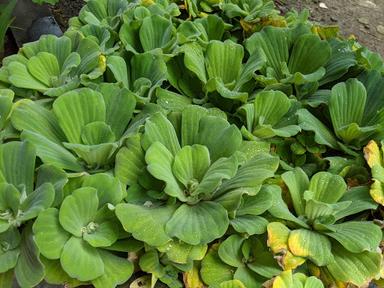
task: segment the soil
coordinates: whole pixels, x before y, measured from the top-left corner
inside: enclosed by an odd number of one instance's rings
[[[4,52],[2,55],[0,52],[0,62],[3,56],[4,57],[17,53],[18,49],[18,47],[10,30],[8,30],[5,36],[4,48]]]
[[[309,9],[311,13],[311,20],[324,24],[331,25],[339,25],[341,33],[347,37],[354,35],[360,42],[368,47],[372,50],[379,53],[384,57],[384,0],[276,0],[275,2],[282,12],[285,13],[292,8],[300,11],[304,9]],[[62,30],[65,31],[68,27],[68,20],[72,17],[77,16],[80,10],[85,3],[85,0],[61,0],[56,5],[51,6],[51,10]]]
[[[311,14],[311,20],[324,24],[331,25],[339,25],[341,33],[346,37],[353,35],[363,44],[373,51],[378,52],[384,57],[384,0],[296,0],[276,0],[275,2],[282,12],[284,13],[293,8],[300,11],[306,8],[310,10]]]
[[[52,13],[62,30],[65,31],[68,27],[68,23],[69,19],[73,17],[78,15],[81,8],[85,5],[85,1],[81,0],[60,0],[56,5],[52,5],[51,8]]]

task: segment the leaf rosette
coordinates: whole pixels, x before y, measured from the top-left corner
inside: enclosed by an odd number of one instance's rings
[[[14,271],[17,281],[21,286],[30,287],[37,285],[44,278],[44,267],[39,258],[39,252],[35,244],[31,228],[31,220],[35,219],[38,215],[61,200],[63,191],[62,190],[67,180],[65,173],[56,167],[48,165],[43,165],[39,167],[35,182],[35,172],[36,152],[32,144],[25,142],[9,142],[0,146],[0,264],[0,277],[10,271]]]
[[[265,63],[265,59],[257,53],[252,53],[250,57],[246,58],[243,46],[230,40],[221,41],[217,40],[210,40],[209,43],[202,46],[196,42],[186,43],[180,47],[178,56],[171,59],[167,64],[169,82],[181,93],[193,99],[198,103],[210,102],[216,106],[225,110],[232,110],[241,104],[247,102],[249,96],[256,84],[253,78],[256,71],[260,70]]]
[[[372,222],[347,220],[345,218],[363,211],[378,207],[369,197],[368,188],[363,186],[353,188],[347,191],[347,187],[342,177],[328,172],[318,172],[309,179],[302,169],[298,168],[282,174],[282,178],[288,190],[292,203],[295,215],[291,213],[282,198],[280,189],[275,185],[274,205],[268,210],[274,217],[285,220],[287,224],[276,222],[268,223],[268,245],[274,253],[281,256],[279,264],[287,270],[294,269],[308,260],[330,274],[338,281],[352,283],[356,285],[361,285],[375,277],[380,270],[381,256],[377,251],[382,237],[382,233],[380,227]],[[343,273],[338,273],[343,266]],[[349,259],[347,264],[344,259]],[[361,269],[356,267],[366,267]]]
[[[318,89],[318,82],[326,75],[326,71],[325,67],[331,56],[331,48],[329,43],[318,36],[311,33],[310,29],[304,25],[297,25],[293,28],[266,27],[259,33],[255,33],[247,39],[245,45],[248,52],[252,55],[257,54],[261,59],[264,58],[265,64],[261,70],[261,75],[256,76],[256,80],[266,87],[280,87],[292,92],[292,86],[296,91],[298,100],[312,88]],[[315,53],[316,57],[312,57]]]
[[[119,147],[119,141],[126,130],[136,104],[135,96],[126,89],[120,89],[117,85],[111,84],[100,85],[100,92],[86,88],[70,91],[60,96],[54,101],[52,111],[28,99],[24,99],[16,103],[12,116],[12,125],[21,132],[21,138],[27,140],[35,145],[37,153],[44,163],[51,164],[63,169],[77,172],[87,170],[103,169],[108,166],[113,159],[113,155]]]
[[[9,56],[3,60],[3,66],[0,72],[3,81],[14,87],[25,89],[24,94],[33,94],[38,92],[50,97],[56,97],[66,92],[79,87],[81,83],[85,84],[98,78],[105,72],[106,66],[105,56],[101,54],[100,48],[97,43],[89,38],[84,38],[80,33],[74,33],[58,38],[52,35],[48,35],[41,37],[38,41],[25,44],[20,50],[18,54]]]
[[[239,113],[244,116],[246,126],[241,130],[246,137],[252,139],[257,138],[265,139],[275,137],[275,136],[288,138],[295,135],[301,131],[301,129],[297,124],[297,120],[295,115],[296,101],[287,97],[283,92],[277,91],[264,91],[256,94],[254,101],[239,108]]]
[[[33,226],[36,244],[45,260],[50,266],[60,262],[58,269],[64,271],[66,276],[84,282],[90,282],[96,287],[114,287],[125,282],[131,275],[133,271],[133,266],[131,262],[114,254],[114,245],[121,239],[121,235],[126,238],[113,212],[112,207],[121,201],[125,194],[118,179],[106,174],[96,174],[83,177],[80,187],[74,187],[73,191],[66,197],[58,208],[50,208],[39,214]]]
[[[257,197],[264,180],[272,177],[278,166],[277,158],[258,151],[254,143],[243,141],[239,129],[217,114],[216,110],[209,110],[196,106],[189,106],[181,112],[170,113],[168,119],[161,113],[154,114],[146,120],[142,134],[131,137],[116,156],[115,174],[125,183],[129,185],[127,203],[117,205],[116,212],[125,229],[137,238],[155,247],[161,246],[176,238],[190,245],[199,245],[206,244],[224,235],[230,224],[229,213],[243,207],[243,213],[239,213],[239,219],[234,218],[231,223],[234,228],[244,232],[249,230],[251,234],[260,234],[266,232],[255,224],[249,228],[246,222],[261,223],[264,230],[267,221],[260,216],[271,204],[271,199],[265,198],[265,205],[253,213],[251,208],[257,205],[258,201],[254,202],[250,199],[242,198],[246,195]],[[138,220],[134,225],[130,219],[135,216]],[[248,152],[240,151],[246,147],[250,148]],[[257,199],[262,203],[263,194]],[[251,217],[246,220],[246,215]]]

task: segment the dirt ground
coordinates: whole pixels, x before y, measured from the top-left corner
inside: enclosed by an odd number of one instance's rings
[[[380,53],[384,58],[384,0],[276,0],[275,2],[283,13],[292,8],[299,10],[307,8],[311,13],[311,19],[324,24],[339,25],[343,35],[348,36],[352,34],[362,43],[374,51]]]
[[[56,5],[52,6],[51,7],[52,14],[53,14],[56,20],[64,32],[68,27],[68,20],[72,17],[76,16],[80,13],[79,12],[85,3],[85,1],[81,0],[60,0]]]
[[[311,13],[311,19],[324,24],[339,25],[343,35],[348,36],[352,34],[356,36],[359,41],[374,51],[380,53],[384,58],[384,0],[275,0],[275,2],[282,12],[284,13],[293,8],[298,10],[309,9]],[[59,3],[52,7],[52,11],[57,21],[64,31],[67,27],[69,18],[76,16],[84,4],[84,0],[61,0]]]

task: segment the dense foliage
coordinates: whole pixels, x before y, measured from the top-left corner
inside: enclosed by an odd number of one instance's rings
[[[74,287],[87,284],[100,288],[115,287],[131,279],[130,287],[251,288],[265,287],[280,288],[364,287],[372,282],[383,285],[384,271],[382,247],[383,233],[384,173],[384,64],[379,55],[371,52],[353,39],[340,38],[336,27],[324,27],[309,21],[306,12],[280,15],[270,0],[205,0],[167,1],[88,0],[63,37],[44,36],[37,42],[25,44],[17,54],[4,58],[0,72],[0,287],[11,287],[14,277],[21,287],[34,287],[42,281]]]

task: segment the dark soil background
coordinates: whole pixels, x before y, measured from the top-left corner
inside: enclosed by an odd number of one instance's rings
[[[324,24],[333,25],[339,25],[341,33],[345,36],[353,35],[363,44],[372,50],[380,53],[384,58],[384,0],[297,0],[276,0],[275,2],[282,12],[284,13],[293,8],[298,10],[309,9],[311,13],[311,20]]]
[[[324,24],[333,25],[339,25],[343,35],[347,37],[353,35],[362,43],[374,51],[379,53],[384,57],[384,0],[275,0],[275,2],[283,14],[292,9],[300,11],[304,9],[309,9],[311,13],[311,20]],[[61,28],[65,31],[68,26],[68,20],[72,17],[77,16],[85,1],[81,0],[61,0],[58,4],[51,6],[51,10]]]
[[[78,15],[81,9],[85,3],[85,1],[81,0],[60,0],[56,5],[52,6],[51,7],[52,14],[53,14],[56,20],[64,32],[68,27],[68,20],[73,17]]]

